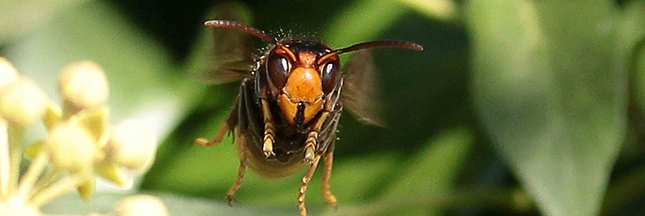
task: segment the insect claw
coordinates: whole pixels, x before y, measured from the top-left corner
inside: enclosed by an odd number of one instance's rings
[[[228,204],[231,208],[232,206],[233,208],[232,201],[234,201],[234,197],[232,196],[227,195]]]
[[[270,151],[264,151],[264,154],[267,159],[270,158],[275,157],[275,156],[274,152]]]
[[[305,155],[303,160],[304,162],[309,164],[313,163],[315,154],[314,155],[314,151],[313,146],[306,148]]]
[[[217,140],[210,141],[204,138],[197,138],[196,140],[195,138],[194,144],[199,145],[203,147],[207,147],[214,146],[220,143],[220,141],[215,141]]]
[[[267,133],[264,138],[263,148],[263,152],[266,158],[270,158],[271,156],[275,156],[275,154],[273,151],[273,146],[274,140],[272,135],[270,134],[272,133]]]
[[[275,157],[275,153],[271,150],[273,149],[264,148],[266,149],[263,149],[263,152],[266,158],[268,158]]]

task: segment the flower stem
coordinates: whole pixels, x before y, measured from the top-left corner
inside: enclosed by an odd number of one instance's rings
[[[8,130],[8,124],[5,120],[0,118],[0,200],[6,200],[8,196],[9,192],[10,170],[11,169],[9,155]]]
[[[63,102],[62,119],[67,119],[76,113],[79,112],[79,109],[74,107],[70,102],[66,101]]]
[[[22,199],[26,199],[34,185],[34,184],[41,174],[47,164],[49,158],[46,151],[41,150],[32,161],[29,168],[26,173],[22,177],[16,195]]]
[[[23,130],[20,126],[14,124],[10,124],[8,128],[8,132],[9,132],[8,136],[10,152],[10,170],[9,188],[8,190],[11,194],[17,187],[20,171],[20,166],[22,157],[21,150],[21,145]]]
[[[45,173],[39,180],[36,184],[31,192],[30,196],[32,196],[37,193],[38,193],[43,190],[50,185],[57,179],[58,179],[62,176],[63,172],[60,169],[54,168],[46,171]]]
[[[56,198],[66,194],[75,189],[79,185],[89,180],[87,179],[92,177],[91,175],[83,174],[75,174],[70,176],[67,176],[36,194],[29,200],[29,204],[37,207],[41,207],[45,204]]]

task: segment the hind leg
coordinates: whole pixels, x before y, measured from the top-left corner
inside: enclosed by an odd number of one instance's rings
[[[333,152],[330,152],[325,156],[324,161],[324,165],[322,181],[322,190],[323,196],[326,200],[328,204],[334,207],[336,206],[337,200],[335,196],[331,193],[331,188],[330,184],[331,180],[331,176],[333,160]]]
[[[298,202],[298,206],[300,210],[302,216],[306,216],[307,212],[305,204],[305,198],[308,185],[313,175],[320,160],[320,156],[316,156],[307,172],[303,178],[302,179],[302,184],[299,191]]]
[[[234,199],[236,191],[241,187],[246,170],[248,164],[247,163],[246,151],[245,146],[246,138],[244,135],[240,135],[240,137],[238,137],[239,143],[238,145],[242,145],[242,148],[240,148],[240,163],[236,180],[229,190],[226,196],[229,205],[231,205],[231,201]]]
[[[235,183],[231,187],[228,192],[226,197],[230,205],[235,196],[236,191],[241,187],[248,163],[247,160],[247,144],[246,146],[247,139],[246,135],[252,122],[250,122],[251,118],[248,117],[252,115],[249,112],[252,107],[248,107],[253,105],[253,97],[249,95],[248,80],[244,81],[241,87],[241,93],[236,104],[236,108],[237,113],[234,119],[229,118],[229,123],[237,119],[238,130],[234,131],[237,146],[240,156],[240,163]],[[232,112],[231,116],[235,115]]]

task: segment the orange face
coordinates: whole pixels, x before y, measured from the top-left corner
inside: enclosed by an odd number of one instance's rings
[[[308,50],[298,50],[295,52],[287,46],[276,46],[269,56],[267,67],[269,77],[273,87],[277,92],[278,104],[289,123],[293,125],[302,125],[307,123],[311,120],[323,109],[325,102],[325,94],[328,93],[328,88],[324,88],[334,81],[325,76],[325,72],[335,68],[332,66],[337,65],[338,60],[336,56],[332,58],[324,55],[320,55]],[[329,61],[337,61],[331,66],[327,66]]]

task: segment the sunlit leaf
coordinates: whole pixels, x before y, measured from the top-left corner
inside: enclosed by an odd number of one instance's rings
[[[0,30],[0,43],[7,41],[25,34],[51,22],[53,17],[59,12],[79,4],[88,1],[86,0],[59,0],[49,1],[45,3],[37,0],[24,0],[20,1],[2,1],[2,7],[0,7]]]
[[[435,0],[431,1],[417,0],[397,0],[401,3],[407,5],[412,9],[414,9],[427,16],[433,18],[441,20],[447,20],[447,21],[456,19],[458,14],[457,5],[456,0]]]
[[[405,15],[407,8],[393,1],[382,1],[375,5],[373,1],[365,0],[354,1],[350,6],[343,9],[330,24],[334,25],[327,28],[329,29],[324,36],[331,47],[338,47],[347,46],[354,44],[358,41],[363,41],[370,40],[374,38],[396,23],[400,19]],[[361,26],[359,31],[357,27]]]
[[[274,208],[266,208],[261,210],[250,208],[230,207],[225,203],[168,194],[151,194],[154,196],[161,198],[168,209],[171,215],[256,215],[260,214],[283,215],[290,213],[284,209]],[[130,195],[123,193],[105,193],[101,194],[97,194],[91,199],[86,202],[79,199],[77,194],[71,194],[55,200],[44,207],[43,212],[47,214],[76,215],[87,215],[90,213],[101,213],[106,214],[114,211],[120,200]]]

